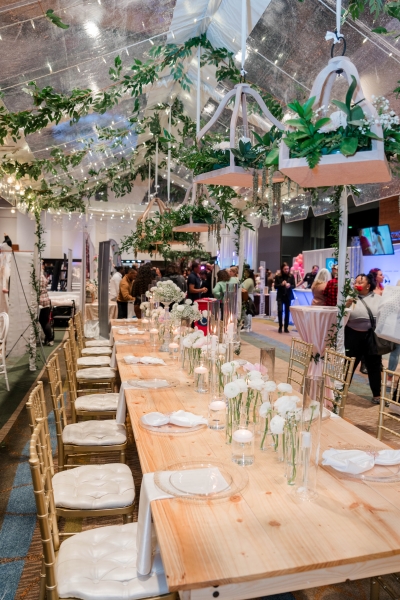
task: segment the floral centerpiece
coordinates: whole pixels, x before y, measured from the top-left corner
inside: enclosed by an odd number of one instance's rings
[[[186,299],[184,304],[174,303],[170,312],[172,320],[176,323],[180,324],[181,320],[184,319],[191,323],[200,320],[203,312],[199,311],[197,303],[193,303],[191,299]]]
[[[193,372],[200,358],[203,346],[207,343],[207,339],[206,339],[202,330],[195,330],[189,334],[184,337],[182,342],[184,351],[183,362],[182,366],[184,367],[185,361],[187,356],[189,365],[188,367],[190,376]]]
[[[97,282],[98,281],[89,279],[87,280],[86,281],[86,302],[89,303],[94,302],[94,301],[97,297]]]
[[[155,301],[160,302],[165,305],[168,305],[172,303],[178,303],[182,301],[186,296],[184,292],[182,292],[180,288],[170,280],[156,282],[158,284],[150,289],[150,291],[146,292],[146,295],[149,299],[150,297]]]

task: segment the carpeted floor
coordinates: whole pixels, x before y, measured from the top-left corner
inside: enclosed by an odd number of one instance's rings
[[[38,600],[41,547],[29,468],[27,461],[29,430],[26,409],[18,415],[0,447],[0,600]],[[351,582],[278,595],[268,596],[269,600],[369,600],[370,579]],[[347,418],[374,436],[378,407],[373,407],[367,399],[369,389],[364,375],[356,375],[346,410]],[[256,360],[259,346],[274,344],[277,348],[278,370],[284,372],[292,336],[279,336],[274,325],[264,320],[253,319],[253,333],[243,335],[243,340],[253,345],[252,360]],[[97,526],[122,523],[122,518],[115,517],[98,519],[88,518],[66,522],[61,520],[59,529],[70,532],[77,532]],[[132,470],[136,489],[136,510],[134,518],[137,519],[137,509],[142,475],[138,456],[134,444],[129,443],[127,455],[127,463]],[[49,410],[53,444],[55,444],[53,418],[48,383],[44,374],[46,402]],[[395,590],[395,597],[400,597],[400,586],[396,579],[384,578],[386,582]],[[19,388],[19,393],[14,395],[13,406],[19,405],[23,397]],[[60,351],[60,357],[63,379],[65,379],[64,360]],[[390,600],[390,596],[381,590],[380,600]],[[110,462],[116,459],[111,455],[104,457],[104,462]],[[55,454],[55,467],[58,459]]]

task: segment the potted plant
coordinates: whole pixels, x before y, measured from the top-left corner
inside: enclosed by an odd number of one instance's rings
[[[296,118],[287,121],[288,128],[280,144],[279,161],[279,170],[289,178],[305,188],[383,182],[391,180],[389,167],[385,156],[382,127],[375,107],[364,99],[357,70],[348,58],[342,56],[330,60],[328,65],[318,76],[313,86],[309,100],[304,105],[294,102],[288,105],[294,112]],[[331,101],[340,110],[335,112],[329,117],[324,115],[325,106],[327,106],[333,81],[337,77],[337,72],[343,72],[350,83],[344,103],[336,100]]]

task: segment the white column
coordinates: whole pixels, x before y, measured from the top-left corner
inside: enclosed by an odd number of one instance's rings
[[[340,206],[341,216],[339,228],[339,242],[338,265],[338,306],[346,301],[342,293],[345,284],[346,274],[347,246],[348,218],[347,191],[347,187],[345,186],[340,199]],[[337,333],[337,352],[345,354],[344,333],[343,321],[341,327]]]

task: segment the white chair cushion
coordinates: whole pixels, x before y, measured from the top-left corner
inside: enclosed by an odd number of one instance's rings
[[[88,340],[90,341],[85,341],[85,346],[88,347],[112,347],[114,343],[109,340]]]
[[[110,366],[110,357],[108,356],[91,356],[87,357],[82,357],[77,359],[77,367],[94,366],[105,367]]]
[[[76,376],[77,380],[85,380],[89,379],[92,380],[96,380],[111,379],[116,377],[116,369],[108,367],[101,368],[88,368],[79,370],[76,372]]]
[[[56,568],[57,576],[57,589],[60,598],[78,598],[84,600],[137,600],[169,593],[160,554],[158,548],[153,559],[152,571],[147,577],[139,576],[136,569],[137,551],[136,546],[137,522],[119,526],[98,527],[75,535],[62,543],[59,551]]]
[[[95,355],[111,355],[112,353],[112,348],[110,347],[90,347],[88,348],[83,348],[81,352],[83,356],[84,355],[94,356]]]
[[[55,474],[52,480],[56,507],[87,510],[94,509],[109,509],[126,507],[133,503],[135,496],[134,480],[130,469],[126,464],[117,464],[94,465],[82,466]]]
[[[78,397],[75,402],[75,407],[77,410],[94,411],[116,411],[118,402],[119,394],[117,393],[107,393],[103,394],[99,393],[100,394],[93,394],[81,396]]]
[[[124,425],[116,423],[116,420],[91,420],[67,425],[62,432],[62,439],[64,444],[99,446],[122,444],[126,442],[126,431]]]

